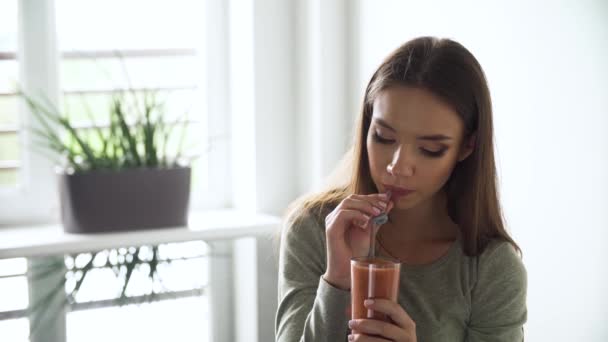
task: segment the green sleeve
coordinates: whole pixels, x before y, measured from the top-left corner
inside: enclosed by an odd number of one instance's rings
[[[489,245],[483,253],[479,256],[477,268],[477,280],[472,290],[471,299],[471,314],[467,329],[467,341],[472,342],[490,341],[497,342],[518,342],[524,340],[523,326],[527,319],[526,293],[527,289],[527,273],[520,257],[511,244],[504,242],[494,242]]]
[[[322,276],[325,272],[326,262],[325,231],[316,220],[311,217],[305,217],[298,220],[288,220],[281,237],[279,260],[279,280],[278,307],[276,317],[276,340],[282,342],[307,341],[305,342],[345,341],[348,333],[347,323],[349,318],[346,313],[347,308],[350,303],[350,292],[336,288],[323,280]]]

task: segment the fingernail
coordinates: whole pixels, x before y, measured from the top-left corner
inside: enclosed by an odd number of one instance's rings
[[[353,329],[352,328],[354,327],[355,323],[355,322],[354,320],[350,320],[348,323],[349,328]]]
[[[366,306],[370,306],[374,304],[374,300],[372,299],[368,299],[364,300],[364,305]]]
[[[348,334],[348,341],[354,341],[354,335],[350,334],[349,336]]]
[[[387,202],[381,201],[380,200],[379,204],[382,208],[386,208],[387,206]]]
[[[379,208],[373,207],[373,211],[375,215],[378,215],[382,212]]]
[[[388,198],[389,196],[389,194],[387,193],[383,193],[379,195],[383,198]]]

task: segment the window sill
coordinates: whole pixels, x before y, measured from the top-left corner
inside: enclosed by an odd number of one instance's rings
[[[280,223],[279,217],[236,210],[216,210],[214,211],[195,212],[190,215],[188,226],[128,232],[120,232],[93,234],[69,234],[64,232],[61,224],[28,226],[17,226],[0,229],[0,258],[29,257],[87,252],[119,247],[199,240],[211,241],[259,236],[269,236],[276,232]]]

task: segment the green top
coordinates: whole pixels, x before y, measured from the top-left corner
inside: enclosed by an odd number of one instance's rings
[[[524,341],[523,326],[527,318],[526,298],[527,280],[526,271],[520,257],[508,242],[492,241],[479,257],[469,257],[464,254],[460,239],[453,244],[445,255],[428,265],[414,266],[402,264],[398,302],[416,323],[417,340],[421,342],[448,341],[485,341],[505,342]],[[282,342],[307,341],[346,341],[349,331],[347,310],[350,305],[350,292],[333,287],[321,277],[326,268],[326,243],[323,220],[308,215],[298,220],[288,219],[281,238],[279,269],[279,304],[276,317],[276,340]]]

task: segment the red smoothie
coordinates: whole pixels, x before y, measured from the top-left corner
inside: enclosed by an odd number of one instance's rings
[[[351,258],[351,299],[352,319],[370,318],[380,320],[389,321],[389,318],[384,314],[367,309],[364,305],[364,299],[380,298],[387,299],[397,302],[399,284],[400,264],[397,260],[381,257],[377,257],[370,259],[366,257]]]

